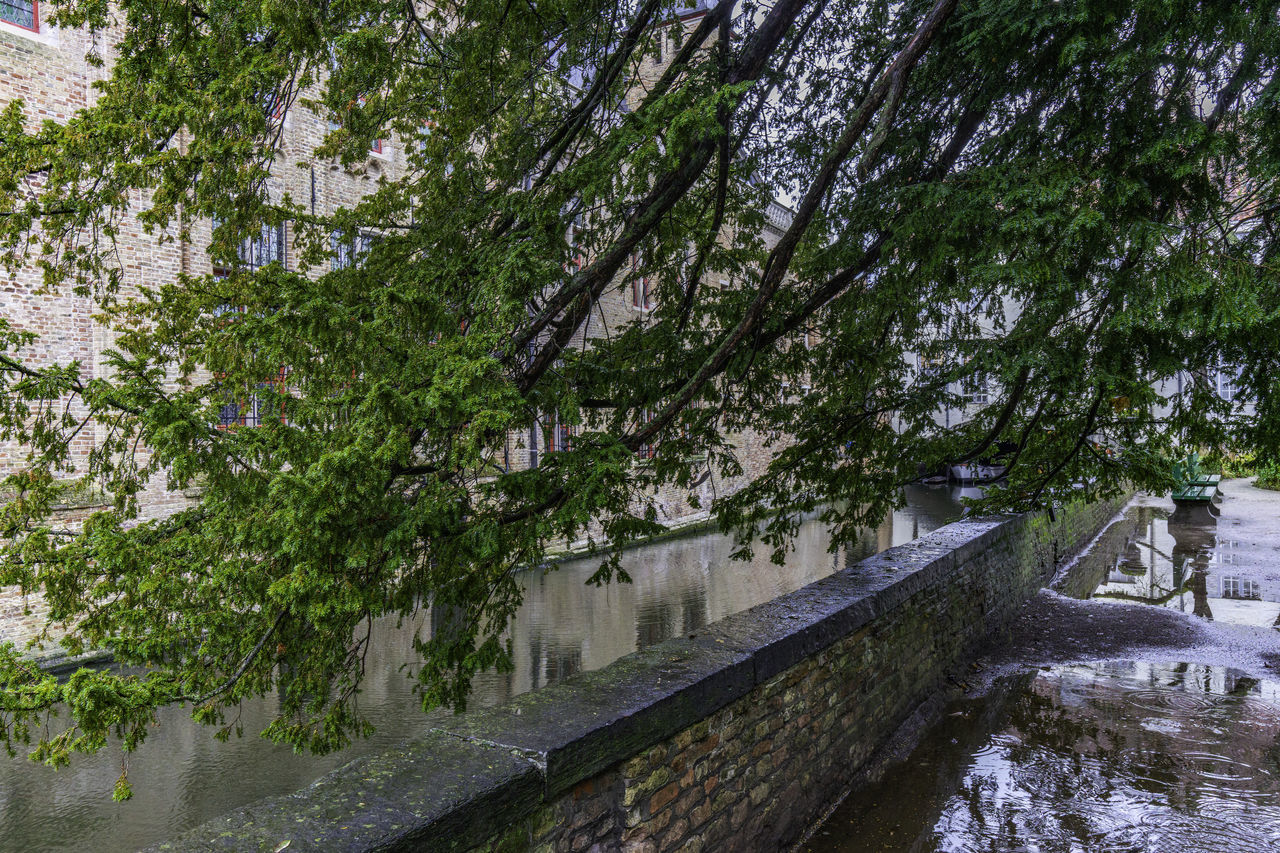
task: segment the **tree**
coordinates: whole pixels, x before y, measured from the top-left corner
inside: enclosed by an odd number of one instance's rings
[[[1050,0],[785,0],[710,4],[689,27],[674,25],[672,2],[343,0],[324,4],[62,0],[45,11],[57,23],[121,36],[96,105],[70,122],[25,129],[20,102],[3,111],[0,243],[10,269],[39,256],[48,286],[89,294],[117,335],[112,378],[84,378],[78,364],[31,367],[28,334],[0,323],[0,431],[30,450],[24,467],[7,478],[2,582],[44,593],[56,621],[75,620],[70,648],[107,647],[139,671],[79,672],[63,685],[29,668],[11,648],[0,656],[6,741],[23,741],[54,702],[69,704],[73,726],[41,743],[36,755],[55,762],[100,745],[113,728],[135,746],[161,704],[189,702],[197,719],[218,724],[242,698],[277,689],[283,710],[265,734],[301,749],[330,750],[367,729],[353,705],[370,620],[434,604],[456,612],[451,629],[420,641],[422,704],[462,706],[472,674],[507,661],[502,632],[521,597],[516,571],[540,563],[549,542],[591,534],[603,583],[618,578],[617,548],[658,528],[642,495],[737,466],[725,434],[749,426],[786,437],[766,474],[713,506],[722,525],[782,550],[801,512],[819,508],[840,535],[879,515],[922,466],[1001,455],[1010,478],[988,505],[1019,510],[1168,481],[1166,460],[1176,442],[1280,450],[1280,290],[1275,277],[1280,39],[1276,3]],[[317,155],[358,165],[376,137],[408,139],[409,171],[333,215],[317,215],[301,200],[264,193],[272,173],[295,167],[278,156],[281,105],[335,120]],[[216,221],[211,254],[231,259],[241,242],[287,220],[303,250],[297,271],[277,265],[139,287],[112,259],[110,239],[125,215],[184,240],[197,221]],[[70,441],[89,418],[106,438],[74,481],[105,489],[116,504],[76,530],[56,531],[46,519],[67,478]],[[658,299],[650,318],[579,345],[590,309],[640,258]],[[529,470],[505,471],[493,463],[503,441],[548,412],[581,428],[572,445]],[[1199,381],[1161,410],[1154,380],[1235,364],[1259,414],[1243,419]],[[137,491],[154,477],[202,492],[189,509],[137,524]],[[993,388],[989,404],[959,429],[940,429],[932,415],[979,376]],[[288,413],[255,429],[216,430],[218,408],[247,387],[259,406]],[[322,273],[334,234],[377,233],[358,263]],[[765,206],[778,193],[795,200],[794,217],[775,246],[760,239]],[[666,72],[639,73],[662,43]],[[739,287],[705,287],[708,273],[732,275]],[[84,418],[63,416],[67,398],[83,404]],[[654,444],[654,459],[636,466],[635,450]],[[779,392],[808,383],[803,400]]]

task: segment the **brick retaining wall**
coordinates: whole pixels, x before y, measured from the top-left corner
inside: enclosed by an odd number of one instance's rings
[[[1120,503],[1068,506],[1048,515],[961,521],[863,561],[817,583],[709,626],[696,634],[668,641],[494,708],[468,713],[393,752],[355,761],[293,795],[266,800],[207,823],[155,850],[280,850],[331,850],[634,851],[775,850],[791,844],[847,788],[880,745],[972,655],[980,642],[1006,625],[1020,605],[1114,516]]]

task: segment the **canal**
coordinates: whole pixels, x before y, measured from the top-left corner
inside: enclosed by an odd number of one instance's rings
[[[68,768],[56,772],[20,757],[0,763],[0,849],[30,851],[124,851],[155,843],[254,800],[296,791],[330,770],[364,755],[392,747],[430,725],[411,691],[414,632],[430,630],[429,614],[412,624],[378,624],[360,705],[377,730],[373,737],[327,757],[300,756],[255,737],[276,710],[272,696],[244,706],[240,718],[247,736],[220,743],[213,738],[213,729],[195,725],[180,707],[161,712],[159,726],[127,761],[135,797],[126,803],[112,803],[109,792],[123,769],[119,752],[110,746],[95,756],[77,756]],[[729,536],[705,532],[633,548],[624,554],[623,567],[635,582],[598,588],[584,583],[599,565],[594,560],[567,560],[551,571],[526,574],[525,600],[511,628],[515,665],[512,673],[485,673],[476,680],[473,705],[492,705],[580,672],[597,669],[626,654],[698,628],[801,587],[878,552],[929,532],[961,516],[961,489],[945,487],[907,487],[904,507],[889,513],[879,526],[862,530],[857,541],[832,554],[828,529],[814,519],[803,524],[783,565],[773,564],[764,548],[749,563],[728,559],[735,544]]]

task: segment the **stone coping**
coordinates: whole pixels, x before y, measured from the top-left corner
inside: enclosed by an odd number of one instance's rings
[[[465,713],[394,750],[351,762],[296,793],[263,800],[219,817],[149,851],[265,850],[269,851],[464,850],[483,843],[579,783],[698,722],[792,666],[862,628],[1026,522],[1027,515],[964,519],[871,557],[808,586],[712,624],[693,634],[669,640],[621,658],[605,667],[516,697],[502,706]]]

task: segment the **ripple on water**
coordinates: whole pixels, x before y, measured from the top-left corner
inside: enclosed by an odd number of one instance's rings
[[[1263,788],[1260,777],[1271,775],[1265,768],[1256,767],[1241,760],[1218,754],[1202,752],[1184,752],[1180,757],[1180,763],[1188,770],[1203,780],[1214,782],[1248,786],[1252,790],[1256,789],[1261,793]]]
[[[1280,850],[1280,688],[1219,667],[1111,661],[1039,671],[986,710],[926,737],[911,758],[864,799],[860,817],[857,795],[836,819],[853,829],[846,842],[813,848],[844,853],[902,850],[954,853],[1259,853]],[[894,827],[892,837],[877,837],[872,825]]]
[[[1220,818],[1204,816],[1180,816],[1181,819],[1154,819],[1148,822],[1140,849],[1145,850],[1174,851],[1181,853],[1224,853],[1229,850],[1252,853],[1274,850],[1274,836],[1262,831],[1262,827],[1249,823],[1223,823]]]
[[[1122,697],[1125,704],[1143,711],[1162,713],[1170,711],[1181,712],[1193,712],[1217,708],[1218,704],[1213,696],[1174,689],[1140,689],[1126,692]]]

